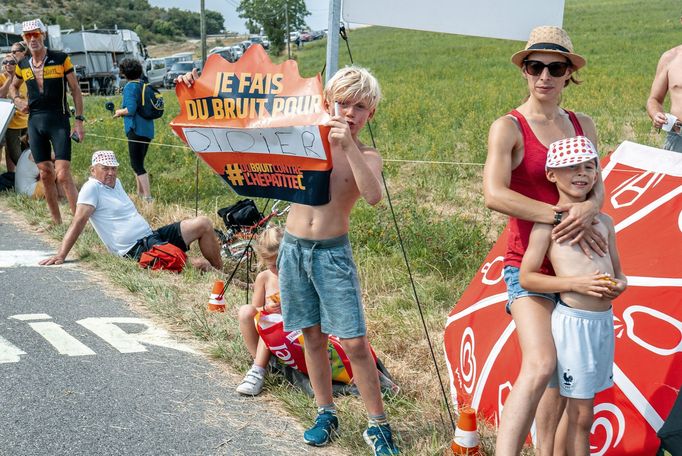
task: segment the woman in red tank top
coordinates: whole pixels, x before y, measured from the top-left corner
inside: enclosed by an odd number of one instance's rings
[[[518,269],[527,245],[531,228],[535,222],[557,225],[552,234],[560,241],[579,243],[587,255],[604,253],[607,243],[591,226],[602,205],[604,188],[599,183],[586,203],[557,206],[558,196],[556,187],[546,179],[544,167],[549,144],[557,140],[583,134],[597,144],[596,128],[591,118],[583,114],[575,114],[560,107],[562,92],[571,82],[577,83],[573,73],[586,64],[584,58],[574,53],[571,41],[565,31],[557,27],[543,26],[533,30],[525,49],[513,55],[512,62],[520,68],[528,86],[529,96],[521,106],[496,120],[489,130],[488,153],[484,171],[484,190],[486,207],[510,216],[504,274],[509,296],[507,308],[514,320],[523,357],[520,372],[504,405],[497,437],[496,456],[519,455],[535,415],[536,427],[536,455],[552,454],[556,429],[564,407],[557,388],[546,388],[555,371],[556,355],[551,330],[551,314],[556,303],[556,296],[531,292],[521,288],[518,281]]]

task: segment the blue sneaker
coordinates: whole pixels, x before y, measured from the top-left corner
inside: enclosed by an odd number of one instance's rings
[[[309,445],[318,446],[325,446],[331,442],[332,438],[336,436],[338,427],[338,420],[335,414],[330,411],[318,411],[314,426],[308,429],[304,433],[304,442]]]
[[[372,448],[374,456],[395,455],[399,455],[399,450],[393,441],[392,432],[389,424],[383,425],[374,425],[370,426],[364,431],[363,436],[368,445]]]

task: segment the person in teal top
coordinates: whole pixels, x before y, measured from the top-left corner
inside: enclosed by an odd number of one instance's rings
[[[114,117],[123,117],[125,133],[128,139],[128,147],[131,165],[136,175],[137,193],[146,201],[152,201],[149,177],[144,167],[144,162],[150,143],[154,136],[154,122],[139,115],[138,106],[141,100],[142,86],[140,79],[142,75],[142,67],[139,60],[128,58],[121,61],[119,67],[121,72],[128,82],[123,90],[122,108],[115,111]]]

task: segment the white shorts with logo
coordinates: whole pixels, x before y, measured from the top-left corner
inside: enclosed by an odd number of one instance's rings
[[[552,332],[557,352],[557,369],[556,376],[550,383],[549,387],[559,386],[561,396],[578,399],[592,399],[595,394],[608,388],[613,385],[613,367],[615,340],[612,308],[606,311],[596,312],[572,308],[565,305],[560,302],[555,308],[552,314]]]

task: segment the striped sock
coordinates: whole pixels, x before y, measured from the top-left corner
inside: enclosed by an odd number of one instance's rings
[[[380,414],[378,415],[368,415],[368,425],[369,427],[374,426],[385,425],[389,424],[385,414]]]
[[[318,414],[329,412],[335,415],[337,414],[337,410],[335,405],[336,404],[332,403],[331,404],[327,404],[319,406],[318,407]]]

